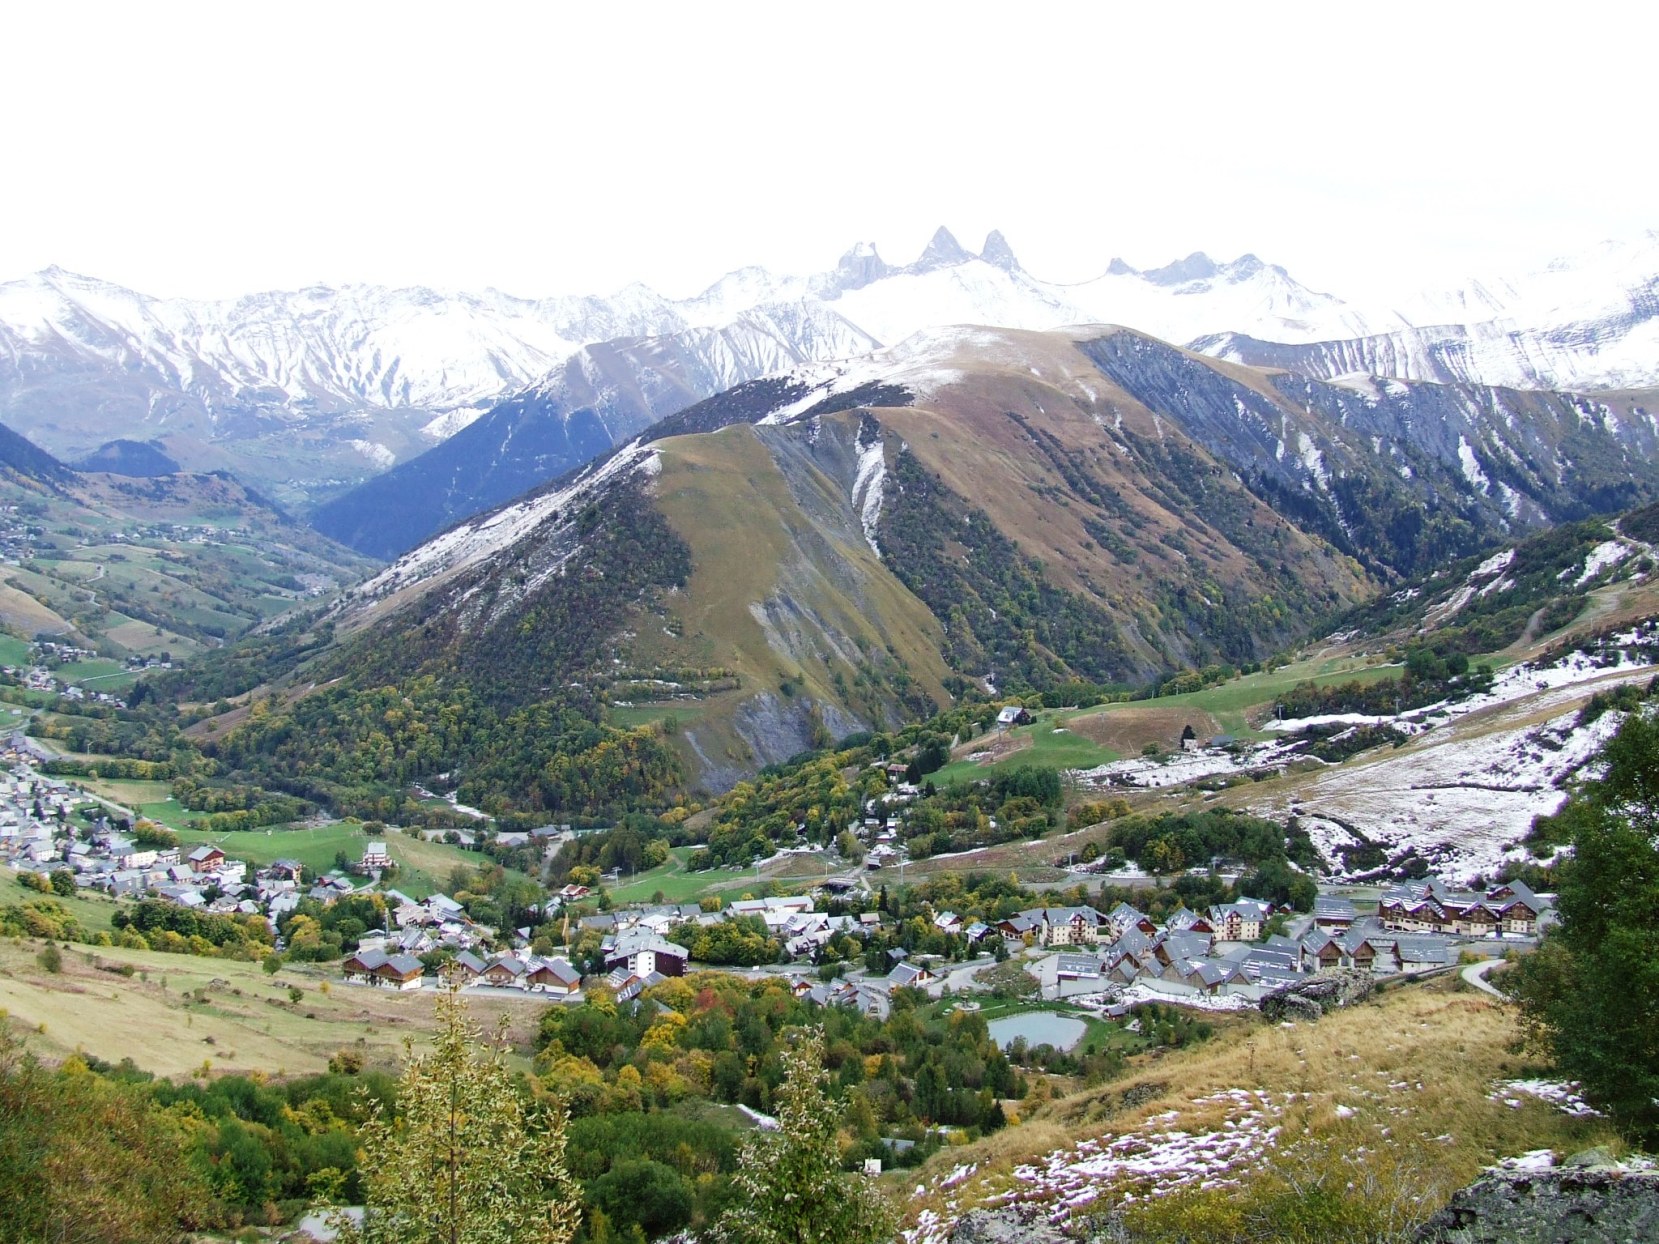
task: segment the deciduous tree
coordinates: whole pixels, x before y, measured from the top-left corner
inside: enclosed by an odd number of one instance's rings
[[[504,1063],[505,1037],[500,1030],[490,1042],[471,1024],[456,989],[441,994],[437,1006],[439,1030],[431,1053],[416,1054],[410,1046],[398,1090],[396,1115],[377,1105],[362,1131],[365,1208],[361,1227],[343,1223],[343,1244],[568,1244],[580,1224],[581,1198],[565,1162],[566,1116],[562,1109],[528,1109]],[[474,1057],[481,1043],[486,1054]]]
[[[207,1191],[181,1156],[183,1141],[176,1120],[152,1108],[135,1089],[92,1075],[78,1058],[70,1058],[58,1072],[46,1069],[28,1054],[0,1020],[0,1240],[26,1244],[169,1244],[207,1217]]]

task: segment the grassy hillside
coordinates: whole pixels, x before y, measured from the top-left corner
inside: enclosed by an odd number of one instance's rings
[[[1117,657],[1117,676],[1138,680],[1156,672],[1221,658],[1240,661],[1262,656],[1293,636],[1317,614],[1367,594],[1366,576],[1317,534],[1310,536],[1246,490],[1226,464],[1129,391],[1113,385],[1071,340],[1058,334],[1007,334],[1014,347],[1004,359],[955,358],[969,374],[909,408],[880,412],[882,423],[903,438],[918,464],[955,498],[981,511],[1055,582],[1116,619],[1133,654]]]
[[[634,668],[715,667],[736,677],[733,690],[706,699],[682,722],[680,746],[695,760],[736,773],[760,760],[777,760],[815,744],[818,731],[835,738],[863,724],[888,726],[944,700],[940,626],[916,598],[906,591],[835,503],[843,483],[830,475],[847,466],[859,419],[850,415],[824,419],[814,455],[743,425],[709,435],[664,441],[656,502],[691,551],[693,574],[684,591],[666,599],[666,624],[633,640],[628,650]]]
[[[1101,1226],[1117,1210],[1129,1240],[1261,1238],[1373,1239],[1410,1230],[1495,1159],[1540,1148],[1569,1152],[1615,1139],[1602,1120],[1570,1117],[1545,1102],[1497,1085],[1536,1074],[1538,1069],[1513,1051],[1519,1028],[1510,1009],[1449,979],[1429,985],[1391,989],[1374,1002],[1311,1023],[1275,1025],[1252,1018],[1224,1025],[1207,1045],[1145,1057],[1127,1079],[1075,1093],[1027,1114],[1023,1125],[933,1158],[919,1180],[909,1175],[907,1218],[925,1242],[944,1239],[941,1223],[976,1205],[1016,1197],[1025,1203],[1072,1206],[1069,1217]]]
[[[112,948],[75,947],[62,953],[63,972],[48,973],[37,963],[38,942],[0,943],[0,1010],[42,1058],[58,1059],[80,1050],[114,1063],[130,1056],[140,1067],[163,1075],[188,1076],[203,1068],[294,1075],[324,1071],[330,1055],[343,1048],[359,1048],[371,1064],[392,1067],[400,1062],[402,1040],[431,1030],[432,991],[402,994],[330,981],[333,969],[287,965],[273,978],[259,964]],[[491,1025],[499,1014],[509,1015],[519,1047],[527,1047],[541,1006],[524,1000],[472,999],[473,1017]],[[297,1003],[289,993],[295,986],[303,992]]]
[[[1273,670],[1242,675],[1202,690],[1083,709],[1038,710],[1031,725],[978,736],[962,743],[953,751],[954,761],[934,778],[937,783],[984,776],[1025,763],[1066,768],[1088,768],[1140,753],[1149,744],[1166,751],[1177,749],[1183,728],[1190,724],[1202,741],[1219,734],[1245,739],[1269,737],[1256,727],[1278,697],[1304,681],[1327,687],[1352,681],[1368,682],[1398,674],[1398,667],[1381,662],[1375,657],[1318,655],[1295,661]]]
[[[942,330],[858,373],[748,394],[733,417],[676,423],[497,512],[462,523],[378,576],[331,615],[345,646],[290,675],[296,686],[340,678],[349,694],[395,683],[406,700],[422,699],[404,680],[425,673],[507,710],[547,697],[591,715],[601,704],[621,711],[617,724],[661,726],[693,789],[722,790],[759,767],[862,729],[892,729],[976,688],[997,694],[1127,689],[1185,670],[1256,667],[1293,648],[1343,610],[1388,599],[1401,580],[1456,554],[1478,559],[1505,536],[1655,493],[1659,476],[1642,429],[1585,419],[1572,396],[1418,384],[1341,388],[1215,362],[1126,330],[1037,333]],[[1531,579],[1463,643],[1468,654],[1560,628],[1569,609],[1523,611]],[[1042,744],[1058,762],[1104,757],[1162,725],[1095,722],[1093,746],[1047,731]],[[531,812],[561,806],[520,767],[472,788],[498,812],[517,799]],[[1250,702],[1204,708],[1218,732],[1248,736]],[[475,749],[449,748],[432,771],[476,769]]]

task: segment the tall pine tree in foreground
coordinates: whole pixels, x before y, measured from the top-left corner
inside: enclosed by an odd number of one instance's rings
[[[779,1131],[754,1133],[741,1150],[738,1173],[733,1182],[734,1201],[715,1224],[711,1237],[719,1244],[884,1244],[895,1236],[897,1218],[885,1197],[867,1180],[840,1171],[839,1107],[826,1093],[823,1081],[824,1042],[820,1031],[811,1030],[783,1055],[786,1078],[778,1093]]]
[[[565,1164],[566,1117],[562,1110],[528,1109],[504,1062],[504,1033],[484,1044],[485,1056],[474,1058],[484,1034],[472,1025],[454,987],[437,1000],[439,1031],[431,1053],[418,1055],[409,1046],[398,1090],[396,1116],[378,1106],[362,1130],[362,1178],[366,1199],[362,1226],[342,1223],[341,1244],[569,1244],[581,1220],[581,1196]]]
[[[1576,792],[1555,820],[1568,831],[1573,850],[1557,871],[1559,926],[1548,934],[1535,954],[1524,957],[1510,975],[1529,1033],[1548,1052],[1561,1072],[1580,1081],[1587,1100],[1607,1112],[1628,1140],[1659,1150],[1659,950],[1655,949],[1654,930],[1659,927],[1659,717],[1650,711],[1630,716],[1602,752],[1606,771]]]

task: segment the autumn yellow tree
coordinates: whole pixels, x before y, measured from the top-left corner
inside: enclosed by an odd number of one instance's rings
[[[473,1023],[453,986],[437,1000],[438,1033],[431,1052],[418,1055],[409,1044],[394,1113],[377,1105],[362,1131],[361,1173],[366,1200],[361,1225],[342,1221],[342,1244],[569,1244],[581,1219],[581,1195],[565,1164],[566,1116],[562,1108],[531,1107],[519,1093],[505,1064],[506,1036],[500,1028],[489,1041]]]

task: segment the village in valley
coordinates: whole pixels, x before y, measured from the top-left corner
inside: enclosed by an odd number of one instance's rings
[[[10,776],[0,780],[0,863],[58,893],[98,892],[118,899],[155,901],[210,915],[263,919],[274,951],[283,950],[282,930],[304,902],[312,912],[349,899],[369,899],[380,924],[357,931],[337,968],[344,983],[402,991],[453,983],[464,989],[581,1005],[596,987],[618,1002],[630,1002],[653,985],[704,967],[786,978],[795,994],[821,1006],[847,1006],[884,1019],[896,989],[934,997],[982,994],[1008,981],[991,970],[1011,960],[1030,976],[1030,995],[1122,1016],[1135,1004],[1156,1001],[1207,1009],[1243,1008],[1327,968],[1356,969],[1384,979],[1437,973],[1531,943],[1554,915],[1549,900],[1516,881],[1476,890],[1454,887],[1436,878],[1321,894],[1307,913],[1246,897],[1194,911],[1182,906],[1157,921],[1125,901],[1103,911],[1092,905],[1032,906],[996,916],[924,908],[928,938],[915,937],[916,917],[901,922],[890,909],[884,864],[904,850],[896,840],[898,809],[920,792],[893,766],[891,795],[872,800],[852,832],[868,849],[861,859],[829,858],[823,880],[800,893],[678,902],[612,904],[601,886],[567,883],[536,906],[535,925],[503,929],[474,920],[464,903],[438,891],[416,899],[395,885],[399,833],[365,842],[360,857],[321,874],[290,858],[255,866],[210,843],[179,845],[168,832],[35,768],[35,744],[13,737]],[[777,952],[764,962],[699,964],[686,943],[702,931],[733,922],[761,936]],[[512,837],[539,843],[548,859],[574,831],[553,826]]]

